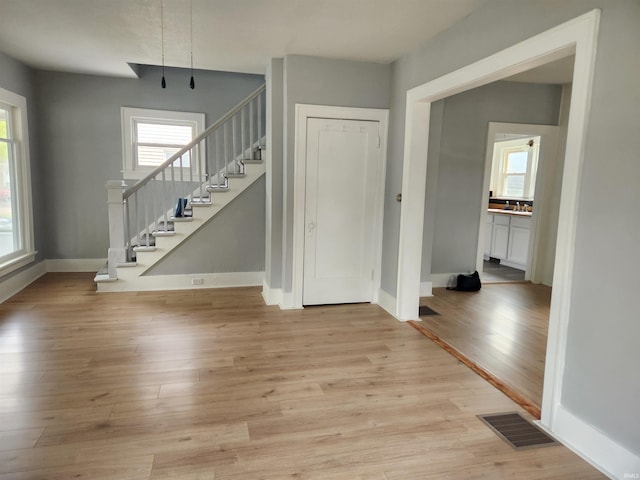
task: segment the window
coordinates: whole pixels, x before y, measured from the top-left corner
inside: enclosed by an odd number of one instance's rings
[[[0,88],[0,275],[4,275],[33,261],[35,257],[32,220],[30,178],[26,98]]]
[[[525,182],[527,173],[528,155],[527,151],[520,149],[508,150],[504,151],[502,181],[502,195],[509,197],[525,197]]]
[[[195,113],[155,110],[122,107],[123,149],[124,178],[138,179],[142,178],[173,155],[204,131],[205,114]],[[188,152],[182,159],[182,168],[187,169],[199,166],[198,158],[191,159]]]
[[[532,200],[534,196],[535,185],[540,137],[528,137],[512,140],[495,142],[493,160],[491,182],[491,189],[496,197],[519,200]]]

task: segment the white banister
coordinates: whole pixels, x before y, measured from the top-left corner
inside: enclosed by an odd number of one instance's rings
[[[109,226],[109,236],[108,263],[108,273],[110,278],[117,278],[116,270],[118,265],[126,262],[125,235],[125,221],[123,203],[123,195],[127,187],[126,183],[120,179],[116,181],[108,181],[106,185],[107,191],[107,195]]]

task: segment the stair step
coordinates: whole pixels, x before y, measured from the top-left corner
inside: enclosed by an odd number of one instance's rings
[[[227,178],[241,178],[246,176],[246,174],[245,173],[237,172],[230,172],[226,173]]]
[[[264,161],[261,159],[243,159],[243,163],[248,164],[260,164]]]
[[[94,278],[94,283],[99,283],[114,282],[118,280],[117,278],[113,278],[108,275],[109,274],[97,274]]]
[[[182,217],[170,217],[171,221],[176,222],[189,222],[193,221],[193,217],[191,216],[186,216]]]
[[[155,237],[168,237],[173,236],[175,235],[175,231],[171,230],[172,231],[167,231],[160,230],[152,232],[152,235]]]
[[[173,231],[175,227],[174,228],[174,224],[172,220],[170,220],[165,223],[165,221],[160,221],[157,225],[156,231]]]
[[[134,246],[133,249],[136,252],[151,252],[156,250],[156,247],[154,246]]]
[[[228,186],[220,185],[208,185],[206,188],[207,191],[211,193],[220,192],[225,192],[229,191],[229,187]]]

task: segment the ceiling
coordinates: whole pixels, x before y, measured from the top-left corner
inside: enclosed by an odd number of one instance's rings
[[[508,81],[531,83],[558,84],[567,84],[572,83],[574,67],[575,55],[571,55],[526,71],[504,79]]]
[[[269,59],[294,54],[385,63],[389,63],[462,19],[487,0],[192,0],[194,68],[264,74]],[[34,68],[59,71],[119,76],[134,76],[127,63],[158,65],[162,63],[161,34],[161,0],[0,0],[0,51]],[[166,66],[188,67],[190,47],[190,0],[163,0],[165,61]]]

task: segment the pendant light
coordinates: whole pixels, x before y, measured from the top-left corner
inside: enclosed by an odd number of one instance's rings
[[[193,73],[193,21],[192,0],[190,0],[190,52],[191,74],[190,83],[189,85],[192,90],[195,88],[195,83]]]
[[[161,39],[162,61],[162,76],[161,85],[163,89],[166,88],[165,69],[164,43],[164,19],[163,4],[164,0],[160,0],[161,6],[160,4],[161,14]]]

